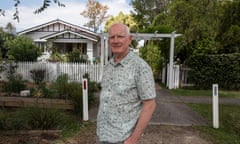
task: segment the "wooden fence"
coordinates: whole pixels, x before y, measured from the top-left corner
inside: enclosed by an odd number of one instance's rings
[[[99,82],[101,81],[101,77],[102,69],[101,64],[78,63],[74,63],[54,62],[18,62],[17,65],[16,74],[20,75],[21,76],[23,80],[31,81],[32,82],[31,72],[29,71],[36,70],[45,70],[45,77],[44,81],[49,82],[56,81],[57,77],[63,74],[67,74],[69,78],[69,81],[77,81],[81,82],[84,74],[88,73],[89,75],[90,80],[93,81]],[[1,80],[7,80],[7,74],[6,72],[1,74]]]

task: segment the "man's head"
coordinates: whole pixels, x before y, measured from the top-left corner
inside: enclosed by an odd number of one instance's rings
[[[132,36],[130,34],[129,28],[125,25],[120,23],[116,23],[116,24],[111,25],[108,32],[109,34],[109,41],[110,47],[114,55],[117,56],[123,57],[127,55],[129,51],[129,45],[130,45],[132,40]]]

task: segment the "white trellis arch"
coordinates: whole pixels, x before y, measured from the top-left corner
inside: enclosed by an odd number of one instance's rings
[[[181,34],[177,34],[174,32],[173,32],[169,34],[160,34],[154,33],[156,34],[148,33],[131,33],[131,34],[135,40],[149,40],[153,39],[155,40],[159,40],[163,38],[170,38],[170,48],[169,65],[169,73],[167,75],[169,80],[169,84],[168,88],[171,89],[173,89],[173,68],[174,50],[174,41],[176,37],[181,36]],[[108,41],[108,34],[106,33],[102,33],[101,35],[100,33],[101,43],[101,63],[102,67],[106,62],[107,64],[110,48],[109,50]]]

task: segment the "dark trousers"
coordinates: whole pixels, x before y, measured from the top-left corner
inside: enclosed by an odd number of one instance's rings
[[[111,143],[107,142],[99,142],[96,144],[123,144],[124,142]]]
[[[104,142],[100,142],[97,144],[123,144],[123,142],[114,143]]]

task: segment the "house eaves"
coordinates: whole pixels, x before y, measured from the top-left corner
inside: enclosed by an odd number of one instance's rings
[[[70,33],[74,35],[80,36],[80,37],[84,38],[97,42],[98,40],[96,36],[96,39],[82,34],[69,30],[63,30],[65,31],[58,32],[48,35],[41,37],[40,39],[44,40],[48,40],[47,39],[55,37],[66,33]]]
[[[21,35],[34,31],[35,31],[42,28],[53,24],[58,23],[65,25],[66,25],[73,28],[78,29],[78,30],[83,32],[86,33],[93,35],[96,37],[98,36],[97,34],[89,30],[84,28],[77,25],[72,24],[59,19],[58,19],[51,21],[37,26],[21,31],[16,34]]]

